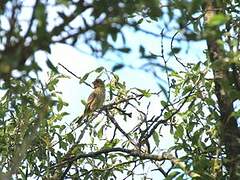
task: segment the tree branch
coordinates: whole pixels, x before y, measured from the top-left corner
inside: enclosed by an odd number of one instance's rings
[[[178,165],[183,169],[185,169],[185,164],[179,159],[175,157],[170,153],[166,152],[162,152],[164,153],[158,155],[150,154],[146,154],[136,150],[131,150],[118,147],[114,147],[116,148],[109,148],[100,150],[95,152],[85,153],[79,153],[78,155],[69,157],[69,158],[59,163],[54,165],[55,166],[50,167],[50,169],[54,169],[57,167],[59,167],[64,166],[64,165],[69,163],[69,161],[75,161],[82,158],[95,158],[100,155],[103,154],[107,154],[115,152],[120,152],[125,153],[133,157],[137,157],[143,160],[147,160],[161,161],[168,160],[172,162],[173,164]]]

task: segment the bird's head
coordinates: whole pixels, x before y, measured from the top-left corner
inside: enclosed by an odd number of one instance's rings
[[[103,81],[100,79],[95,79],[97,80],[93,81],[94,88],[100,87],[104,87],[105,85],[104,86],[104,81]]]

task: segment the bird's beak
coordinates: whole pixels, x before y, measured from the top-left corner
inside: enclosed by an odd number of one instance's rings
[[[95,79],[92,83],[94,85],[96,81]]]

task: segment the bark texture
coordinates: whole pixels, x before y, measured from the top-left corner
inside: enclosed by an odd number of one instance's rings
[[[230,176],[230,179],[240,179],[240,133],[237,122],[236,118],[231,115],[234,110],[233,106],[234,98],[231,97],[229,89],[234,88],[238,89],[238,81],[233,82],[229,80],[229,71],[231,67],[224,61],[226,56],[223,48],[218,44],[218,40],[221,40],[222,36],[218,26],[209,26],[209,21],[212,17],[218,13],[217,10],[218,9],[214,2],[216,1],[206,1],[204,6],[205,16],[205,30],[207,34],[207,38],[208,54],[211,61],[213,65],[213,70],[215,86],[215,92],[218,100],[218,104],[220,112],[220,131],[221,143],[225,146],[226,152],[225,152],[227,157],[226,166]]]

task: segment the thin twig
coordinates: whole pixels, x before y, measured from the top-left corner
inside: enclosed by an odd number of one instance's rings
[[[62,67],[68,72],[78,79],[81,80],[81,77],[78,76],[67,68],[63,65],[61,63],[57,63]],[[88,86],[92,88],[92,86],[86,82],[84,81],[83,83]]]

